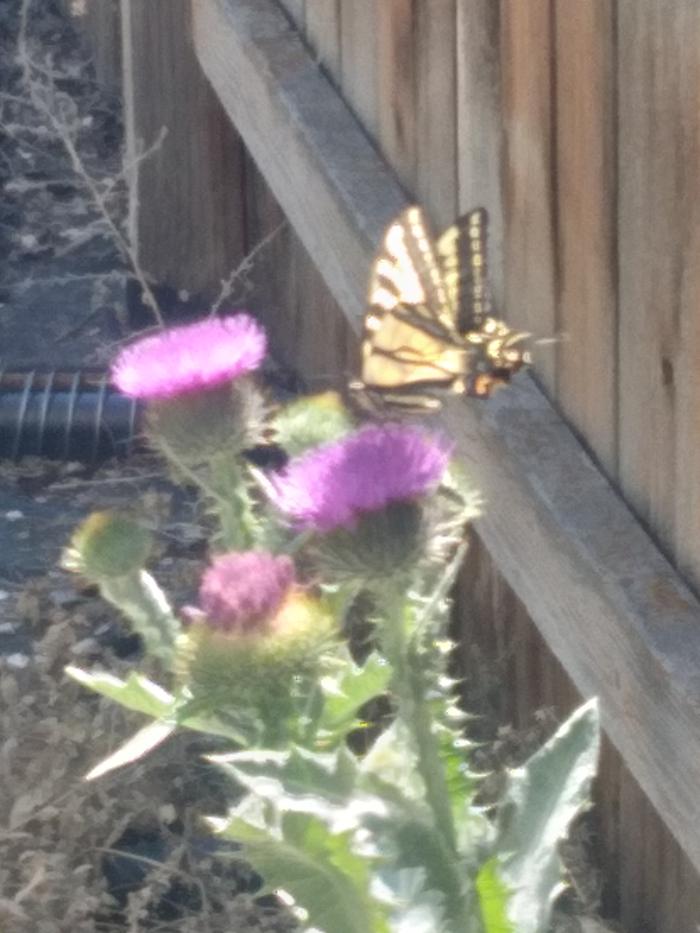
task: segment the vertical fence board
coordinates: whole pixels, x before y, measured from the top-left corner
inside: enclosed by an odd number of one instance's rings
[[[697,585],[700,578],[700,506],[697,477],[700,455],[700,382],[698,378],[700,354],[698,264],[700,187],[697,102],[700,71],[700,8],[690,0],[661,5],[649,0],[618,0],[619,259],[620,275],[620,412],[620,478],[626,495]],[[694,930],[700,916],[700,885],[694,872],[631,778],[622,786],[622,828],[631,857],[621,864],[622,920],[636,929],[657,931]]]
[[[309,0],[306,11],[306,30],[307,36],[317,55],[319,61],[324,67],[329,75],[335,82],[339,83],[341,71],[340,0]]]
[[[611,0],[593,0],[573,5],[563,0],[555,0],[556,48],[556,160],[559,267],[559,327],[564,341],[558,345],[557,399],[569,420],[579,429],[610,476],[616,470],[616,277],[614,243],[616,196],[616,172],[614,144],[615,89],[614,85],[613,10]]]
[[[247,158],[247,230],[250,249],[274,233],[252,270],[253,291],[251,297],[252,307],[269,331],[273,356],[285,366],[304,375],[312,392],[345,379],[353,346],[347,323],[315,266],[284,217],[280,207],[252,160]]]
[[[452,222],[457,212],[457,123],[456,100],[456,11],[455,0],[435,0],[430,4],[418,2],[415,14],[416,102],[416,165],[414,190],[418,201],[427,205],[434,221],[441,229]]]
[[[377,102],[378,80],[378,68],[377,23],[379,6],[385,0],[340,0],[341,42],[341,83],[344,96],[370,135],[376,137],[379,117]]]
[[[122,73],[120,0],[61,0],[61,6],[84,37],[94,64],[96,77],[100,86],[109,91],[116,91],[120,89]]]
[[[416,51],[414,43],[415,33],[415,0],[380,0],[377,10],[378,110],[378,138],[381,149],[407,191],[413,191],[416,177]]]
[[[130,234],[143,268],[153,281],[207,297],[216,296],[220,280],[241,261],[243,253],[243,232],[242,145],[219,102],[202,73],[192,48],[189,0],[122,0],[122,20],[125,66],[124,99],[128,162],[130,166]],[[168,133],[151,154],[141,160],[141,154],[156,144],[164,128]]]
[[[637,512],[647,519],[668,549],[684,551],[687,564],[700,555],[700,539],[680,541],[674,531],[676,500],[682,510],[697,509],[698,498],[685,498],[677,480],[686,472],[696,487],[692,462],[680,462],[678,440],[689,430],[696,453],[683,449],[698,463],[698,385],[697,274],[690,271],[697,262],[697,243],[699,182],[697,89],[700,48],[700,8],[691,0],[679,0],[662,8],[649,0],[619,0],[619,70],[620,194],[619,217],[620,295],[620,478]]]
[[[504,219],[503,186],[503,124],[501,58],[501,16],[498,0],[457,0],[457,108],[459,207],[460,213],[481,204],[488,209],[490,216],[489,260],[495,300],[502,312],[504,297],[503,258],[503,229]]]
[[[504,249],[506,271],[506,304],[509,320],[530,331],[537,337],[550,337],[556,332],[556,266],[552,145],[552,69],[553,39],[549,0],[503,0],[501,10],[503,81],[503,99],[506,140],[505,191],[505,216],[507,235]],[[550,348],[538,354],[537,371],[549,389],[555,386],[555,357]]]

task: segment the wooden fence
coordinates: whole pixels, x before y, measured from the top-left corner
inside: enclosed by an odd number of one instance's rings
[[[695,933],[700,917],[700,607],[691,587],[700,585],[700,108],[700,4],[695,0],[213,0],[121,0],[120,18],[113,0],[92,0],[102,37],[106,13],[115,40],[120,19],[127,140],[133,172],[131,221],[142,264],[155,280],[210,300],[256,244],[273,235],[246,273],[255,285],[247,300],[265,317],[278,355],[309,376],[353,372],[368,265],[383,226],[409,197],[424,202],[438,227],[477,203],[488,207],[494,227],[492,261],[495,295],[510,323],[559,342],[537,347],[537,376],[547,395],[527,379],[488,403],[451,405],[444,421],[489,502],[459,591],[464,641],[509,658],[511,708],[521,724],[542,704],[567,709],[582,695],[600,694],[608,737],[598,791],[607,906],[630,933]],[[155,153],[138,157],[160,138]]]

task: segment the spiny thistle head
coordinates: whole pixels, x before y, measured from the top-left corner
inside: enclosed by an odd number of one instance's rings
[[[334,579],[354,579],[365,582],[409,572],[427,551],[431,532],[428,499],[440,484],[449,461],[450,445],[416,427],[394,424],[367,426],[338,440],[314,449],[291,461],[285,469],[270,479],[269,494],[274,504],[298,528],[317,533],[317,554],[320,563]]]
[[[265,418],[265,406],[260,394],[247,377],[258,368],[264,357],[266,346],[265,332],[250,315],[242,313],[220,318],[210,318],[143,338],[127,347],[119,354],[112,367],[112,381],[122,393],[148,401],[147,417],[149,432],[166,455],[171,454],[179,461],[194,466],[221,454],[237,455],[244,448],[257,441]]]
[[[266,350],[265,332],[249,314],[240,313],[232,316],[205,319],[188,325],[169,329],[141,339],[126,347],[116,358],[111,371],[112,381],[123,394],[148,400],[171,398],[221,386],[257,369],[264,357]]]
[[[152,541],[150,533],[132,518],[109,511],[99,511],[91,514],[75,531],[69,546],[64,553],[62,563],[68,569],[81,573],[89,579],[98,581],[106,578],[123,577],[141,569],[146,562],[151,551]]]

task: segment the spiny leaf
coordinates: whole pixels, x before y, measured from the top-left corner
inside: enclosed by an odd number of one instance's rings
[[[176,699],[157,684],[140,674],[132,672],[125,681],[107,673],[91,673],[69,665],[65,670],[68,675],[86,687],[117,702],[128,709],[144,713],[154,718],[163,718],[173,713]]]
[[[361,667],[357,665],[349,658],[338,671],[325,677],[321,684],[324,695],[324,704],[318,727],[322,741],[336,740],[345,737],[356,725],[356,719],[359,709],[370,700],[381,695],[387,690],[391,676],[391,669],[388,663],[374,652],[367,659]]]
[[[508,915],[519,933],[543,933],[547,930],[552,905],[562,886],[562,868],[557,848],[560,840],[565,836],[572,821],[589,803],[590,785],[595,773],[599,747],[599,716],[596,701],[591,701],[580,708],[562,725],[555,735],[520,768],[511,771],[503,805],[499,815],[499,831],[497,845],[503,883],[512,891]]]
[[[143,757],[168,738],[176,730],[176,724],[171,721],[154,721],[143,728],[116,751],[95,767],[85,776],[85,780],[93,780],[104,775],[113,770],[136,761]]]
[[[247,858],[269,886],[286,890],[307,913],[309,925],[327,933],[390,933],[386,906],[370,894],[371,858],[353,852],[352,833],[332,833],[321,819],[307,813],[285,813],[279,821],[269,823],[259,805],[256,813],[245,800],[227,821],[222,834],[242,843]]]

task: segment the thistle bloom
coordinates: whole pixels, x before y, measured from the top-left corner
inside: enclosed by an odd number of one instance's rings
[[[202,577],[199,593],[200,609],[212,627],[223,632],[251,632],[259,629],[274,616],[289,593],[294,582],[294,567],[290,558],[259,552],[235,552],[216,557]]]
[[[121,392],[132,397],[148,399],[164,399],[220,386],[254,370],[259,366],[266,352],[266,338],[263,330],[251,315],[243,313],[223,318],[211,318],[146,337],[125,348],[118,356],[112,367],[112,381]]]
[[[272,479],[269,494],[274,503],[301,528],[325,532],[340,528],[352,528],[363,515],[381,510],[393,503],[410,502],[435,488],[439,483],[448,464],[451,446],[416,427],[395,424],[369,426],[339,440],[319,447],[291,461],[285,470]]]

